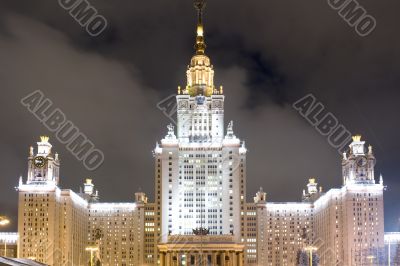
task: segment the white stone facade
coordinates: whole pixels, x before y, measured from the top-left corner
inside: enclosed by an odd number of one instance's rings
[[[93,190],[94,186],[90,180],[86,180],[83,193],[78,194],[68,189],[62,189],[58,188],[59,175],[59,167],[58,154],[54,160],[51,150],[51,145],[47,138],[43,138],[38,144],[38,153],[34,155],[33,148],[30,149],[28,171],[26,184],[21,177],[18,188],[19,196],[18,231],[19,235],[18,242],[18,258],[30,258],[49,265],[56,266],[61,265],[66,266],[87,265],[90,257],[86,247],[95,247],[99,249],[95,254],[96,258],[100,259],[103,265],[118,265],[133,266],[143,262],[144,244],[144,206],[148,201],[143,193],[136,193],[136,203],[101,203],[97,202],[98,193]],[[94,238],[97,231],[101,234],[101,238]]]
[[[177,126],[169,125],[166,136],[154,148],[155,172],[155,202],[148,202],[145,193],[136,193],[134,203],[100,203],[92,181],[87,180],[81,193],[58,188],[60,162],[57,154],[53,154],[47,137],[41,137],[36,154],[30,149],[26,182],[21,178],[19,184],[18,256],[37,260],[53,266],[86,266],[90,258],[87,248],[96,250],[94,258],[109,266],[166,265],[183,261],[188,265],[204,257],[208,260],[221,265],[271,265],[275,266],[296,265],[299,251],[313,247],[320,260],[320,265],[330,266],[337,265],[350,266],[365,265],[365,258],[376,255],[384,246],[383,179],[376,182],[374,172],[375,160],[371,147],[366,152],[365,145],[360,136],[355,137],[348,153],[344,154],[342,162],[343,186],[324,193],[318,187],[315,179],[310,179],[301,201],[277,203],[267,202],[266,193],[260,190],[252,202],[246,201],[246,144],[234,135],[232,121],[225,130],[224,113],[225,97],[223,87],[216,88],[214,84],[214,70],[210,60],[205,54],[204,29],[199,19],[196,42],[196,53],[191,60],[186,73],[188,82],[183,90],[179,86],[176,98],[177,110]],[[207,229],[209,241],[229,238],[229,243],[225,243],[228,251],[217,249],[218,243],[207,243],[207,255],[199,254],[188,249],[184,243],[171,243],[171,239],[191,239],[192,246],[202,246],[193,236],[193,229]],[[180,245],[185,248],[183,255],[175,248]]]
[[[297,251],[313,246],[318,254],[320,265],[346,265],[350,266],[367,265],[368,259],[374,257],[377,264],[384,249],[384,224],[383,193],[384,189],[382,176],[378,183],[374,178],[374,169],[375,161],[371,146],[366,153],[365,142],[361,141],[360,137],[356,136],[352,143],[348,154],[344,154],[342,163],[343,169],[343,186],[339,189],[332,189],[325,193],[318,189],[314,179],[310,179],[307,193],[303,191],[303,203],[268,203],[255,198],[259,217],[258,255],[258,262],[262,265],[292,265],[297,257]]]

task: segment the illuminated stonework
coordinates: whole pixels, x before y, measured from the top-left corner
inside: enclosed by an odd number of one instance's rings
[[[245,201],[245,148],[235,136],[232,121],[223,140],[215,134],[216,143],[206,138],[180,138],[175,136],[173,125],[168,127],[168,134],[155,149],[156,169],[156,202],[150,203],[143,192],[135,193],[135,203],[102,203],[91,179],[87,179],[82,193],[58,188],[58,175],[59,164],[52,157],[49,140],[39,142],[37,155],[32,148],[28,158],[28,177],[25,184],[21,177],[19,187],[18,257],[29,258],[51,265],[85,265],[89,258],[85,248],[89,246],[97,246],[96,259],[104,265],[173,265],[184,262],[193,265],[205,260],[214,265],[228,265],[231,261],[239,265],[295,265],[299,251],[314,247],[320,260],[320,265],[364,265],[369,254],[380,254],[384,252],[383,178],[376,182],[373,175],[375,159],[371,148],[365,150],[365,142],[355,138],[343,160],[343,187],[323,193],[315,178],[311,178],[300,202],[287,202],[279,203],[267,202],[266,194],[262,189],[257,193],[253,204]],[[33,159],[39,155],[46,157],[46,167],[34,165]],[[206,233],[193,235],[193,231]],[[391,237],[388,243],[396,242]]]
[[[188,94],[193,97],[199,95],[203,95],[208,97],[212,95],[215,89],[214,84],[214,73],[213,66],[211,65],[209,57],[205,55],[195,55],[191,60],[190,64],[187,71],[187,83],[186,90],[183,91],[183,94]]]
[[[214,85],[214,71],[209,58],[205,54],[204,29],[202,19],[204,0],[195,0],[199,15],[195,51],[187,70],[187,84],[185,89],[178,88],[177,103],[177,127],[169,125],[165,136],[156,146],[153,152],[155,165],[155,202],[149,202],[144,192],[135,193],[135,201],[127,203],[104,203],[99,201],[99,193],[95,191],[92,179],[87,179],[80,194],[59,187],[59,174],[60,162],[57,154],[53,155],[48,137],[41,137],[36,155],[32,146],[29,151],[27,177],[19,179],[18,256],[26,258],[30,257],[53,266],[88,266],[89,254],[85,249],[96,250],[93,259],[106,266],[171,265],[200,266],[205,264],[219,266],[297,265],[297,257],[300,251],[315,250],[322,266],[345,265],[367,265],[364,260],[384,247],[383,210],[383,178],[376,182],[374,173],[375,159],[371,146],[367,152],[360,136],[354,137],[348,152],[343,155],[342,164],[343,187],[324,193],[314,177],[310,179],[300,201],[276,203],[267,201],[266,193],[260,188],[252,202],[246,201],[246,145],[234,133],[233,121],[229,122],[225,131],[224,112],[225,96],[222,87],[216,89]]]
[[[177,236],[169,236],[167,242],[159,244],[158,247],[160,255],[160,266],[179,265],[228,265],[243,266],[243,245],[235,243],[234,236]]]
[[[188,67],[187,73],[187,85],[185,89],[182,93],[190,95],[192,97],[199,96],[203,96],[210,97],[214,93],[219,93],[215,91],[214,80],[214,71],[210,61],[209,57],[205,55],[205,51],[206,47],[204,36],[204,28],[202,20],[202,16],[203,10],[205,6],[205,1],[195,1],[195,6],[198,11],[198,21],[196,35],[197,33],[195,46],[196,54],[192,58]]]
[[[366,153],[365,142],[361,141],[361,137],[355,137],[349,148],[349,153],[345,155],[342,163],[343,171],[343,186],[338,189],[331,189],[325,193],[317,189],[316,179],[310,179],[307,188],[307,192],[303,190],[303,203],[269,203],[256,197],[258,224],[258,264],[263,265],[295,265],[298,250],[303,250],[310,246],[317,247],[316,252],[320,260],[320,265],[332,266],[337,265],[369,265],[368,256],[373,255],[378,259],[377,254],[384,253],[384,228],[383,195],[384,188],[382,176],[378,183],[374,178],[374,171],[375,159],[371,147]]]
[[[17,257],[17,253],[18,233],[10,232],[0,232],[0,256],[8,257],[11,258],[15,258]]]
[[[143,264],[145,219],[144,207],[147,202],[146,196],[142,193],[135,193],[135,203],[98,203],[98,192],[94,190],[94,185],[91,179],[86,179],[83,192],[77,194],[71,190],[59,188],[59,160],[53,158],[51,151],[51,145],[48,138],[42,139],[38,144],[38,152],[36,156],[32,147],[28,159],[28,172],[26,184],[21,177],[18,188],[19,196],[18,225],[18,258],[30,258],[52,266],[66,266],[87,265],[89,258],[89,253],[84,250],[89,246],[98,246],[98,251],[95,256],[101,261],[102,265],[127,265],[134,266]],[[35,164],[34,159],[38,156],[43,156],[46,161],[45,167]]]

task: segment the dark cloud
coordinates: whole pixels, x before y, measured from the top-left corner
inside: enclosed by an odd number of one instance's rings
[[[341,186],[340,156],[319,134],[290,107],[293,102],[311,91],[352,132],[361,134],[374,146],[378,161],[377,173],[382,172],[388,188],[385,198],[387,230],[395,230],[400,212],[390,207],[398,200],[397,192],[400,188],[397,173],[400,128],[397,122],[399,92],[398,88],[400,60],[397,11],[400,4],[394,0],[383,2],[367,0],[361,3],[377,20],[377,28],[370,36],[362,38],[324,1],[298,1],[294,0],[272,1],[209,1],[206,16],[206,32],[207,50],[215,67],[217,84],[224,85],[226,96],[226,122],[234,120],[235,133],[246,141],[248,149],[248,200],[261,185],[268,192],[270,201],[294,201],[299,199],[305,182],[310,176],[317,177],[325,189]],[[26,160],[28,147],[36,142],[39,135],[49,133],[19,102],[22,97],[39,88],[105,153],[105,164],[95,172],[88,172],[65,148],[52,137],[52,142],[62,159],[62,187],[77,190],[85,177],[93,177],[103,199],[107,201],[130,201],[138,187],[153,196],[153,161],[151,151],[156,141],[162,138],[169,120],[156,108],[157,102],[176,91],[176,86],[185,84],[185,70],[193,51],[195,16],[191,1],[147,1],[137,2],[96,0],[91,2],[108,21],[109,26],[102,36],[92,38],[54,1],[27,2],[14,0],[0,3],[0,79],[3,95],[0,99],[0,120],[2,124],[1,148],[0,152],[2,175],[1,211],[13,216],[15,226],[17,195],[13,188],[17,185],[19,175],[26,176]]]

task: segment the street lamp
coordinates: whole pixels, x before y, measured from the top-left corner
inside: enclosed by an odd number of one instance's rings
[[[0,216],[0,226],[5,226],[9,224],[10,222],[10,221],[7,217],[3,216]],[[8,256],[7,255],[7,239],[4,239],[4,257]]]
[[[370,255],[366,257],[368,258],[366,259],[369,259],[371,264],[372,266],[373,264],[373,260],[376,258],[374,257],[376,256]]]
[[[313,264],[313,252],[317,250],[317,248],[313,246],[308,246],[304,248],[306,249],[305,250],[309,252],[309,265],[312,266]]]
[[[98,247],[96,246],[89,246],[85,248],[86,251],[90,251],[90,265],[93,266],[93,253],[98,251]]]
[[[4,226],[9,224],[10,222],[10,221],[7,217],[3,216],[0,216],[0,226]]]

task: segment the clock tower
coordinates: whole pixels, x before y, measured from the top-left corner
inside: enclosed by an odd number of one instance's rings
[[[343,153],[342,167],[343,179],[344,185],[349,184],[375,184],[374,172],[374,168],[376,161],[372,150],[372,146],[368,146],[368,151],[366,151],[365,146],[365,141],[361,141],[361,136],[353,136],[353,142],[349,145],[350,149],[348,153]]]
[[[52,146],[49,142],[49,137],[45,136],[40,136],[40,142],[36,142],[38,146],[36,155],[32,146],[30,149],[28,160],[28,171],[27,184],[37,184],[35,185],[44,184],[52,184],[57,186],[59,182],[59,167],[60,163],[57,152],[53,155],[51,150]]]

